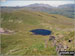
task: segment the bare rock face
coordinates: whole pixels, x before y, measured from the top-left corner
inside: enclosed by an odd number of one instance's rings
[[[53,36],[50,36],[49,41],[52,41],[52,46],[56,46],[56,42],[57,42],[55,38],[57,37]]]
[[[55,40],[55,36],[50,36],[49,41],[54,40]]]
[[[11,30],[6,29],[6,30],[2,28],[0,28],[0,34],[6,34],[15,33],[13,32],[15,31]]]
[[[2,28],[0,28],[0,33],[3,33],[4,31],[4,29]]]

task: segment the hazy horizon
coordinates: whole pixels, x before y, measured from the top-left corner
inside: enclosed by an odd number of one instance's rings
[[[47,4],[54,7],[58,7],[59,5],[70,4],[74,4],[74,1],[10,1],[9,0],[1,2],[1,6],[8,6],[12,7],[19,6],[24,6],[37,3],[40,4]]]

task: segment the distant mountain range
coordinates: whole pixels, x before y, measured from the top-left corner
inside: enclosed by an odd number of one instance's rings
[[[59,8],[74,8],[75,6],[75,4],[67,4],[63,5],[60,5]]]
[[[54,7],[47,4],[42,4],[34,3],[36,4],[31,4],[26,6],[20,7],[19,6],[15,7],[1,7],[2,9],[2,11],[9,11],[23,9],[24,10],[25,9],[34,11],[38,11],[45,12],[51,14],[59,14],[70,18],[74,18],[74,14],[75,16],[74,12],[74,8],[75,4],[67,4],[61,5],[57,7]],[[9,9],[8,10],[8,8],[9,8]]]
[[[47,4],[40,4],[37,3],[33,4],[27,5],[27,7],[53,7]]]
[[[29,7],[30,10],[37,11],[46,12],[52,14],[58,14],[72,18],[74,18],[74,14],[75,16],[74,12],[74,8],[75,4],[67,4],[61,5],[57,7],[53,7],[49,5],[45,4],[32,4],[25,7]]]

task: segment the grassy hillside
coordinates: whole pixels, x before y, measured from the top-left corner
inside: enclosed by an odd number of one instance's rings
[[[37,11],[45,12],[51,14],[55,14],[62,15],[66,17],[68,17],[74,19],[74,14],[75,16],[74,12],[74,8],[58,8],[60,7],[54,8],[48,8],[42,7],[44,8],[40,7],[28,7],[30,10]]]
[[[65,46],[64,42],[65,43],[69,46],[69,49],[66,50],[75,50],[74,47],[74,28],[73,30],[74,25],[73,24],[74,20],[60,15],[53,14],[49,14],[40,12],[36,12],[25,10],[19,10],[21,11],[16,11],[8,13],[6,12],[2,12],[2,17],[1,21],[2,19],[1,27],[6,30],[10,30],[14,31],[14,35],[13,33],[11,34],[1,34],[1,42],[2,40],[1,45],[2,54],[9,55],[9,54],[16,55],[54,55],[58,54],[56,52],[56,46],[53,46],[52,41],[48,41],[50,36],[34,35],[32,34],[34,33],[30,32],[30,30],[37,29],[47,29],[52,31],[52,34],[51,35],[55,36],[57,40],[57,43],[62,42]],[[67,41],[70,39],[72,39],[72,42],[70,43]],[[46,43],[45,45],[45,43],[47,42],[47,47],[45,48]],[[59,37],[62,36],[64,37]]]
[[[28,6],[16,7],[7,7],[3,6],[1,7],[2,11],[9,12],[17,10],[25,9],[29,10],[28,9],[32,11],[36,11],[34,12],[38,11],[47,13],[51,14],[55,14],[62,15],[66,17],[68,17],[74,19],[75,12],[74,9],[75,4],[67,4],[61,5],[57,7],[53,7],[47,4],[43,4],[33,3],[35,4],[26,5]]]
[[[45,12],[51,14],[57,14],[61,15],[74,19],[75,12],[74,9],[75,4],[67,4],[61,5],[57,7],[53,7],[45,4],[30,4],[32,5],[28,5],[27,8],[31,9],[29,10],[38,11]],[[41,5],[42,5],[42,6],[41,7]]]

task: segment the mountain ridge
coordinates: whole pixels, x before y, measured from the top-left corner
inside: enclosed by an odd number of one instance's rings
[[[38,4],[34,3],[36,4],[31,4],[26,6],[20,7],[16,6],[18,7],[1,7],[2,11],[4,10],[4,11],[8,10],[7,11],[17,10],[21,9],[19,10],[24,9],[26,9],[31,10],[37,12],[35,11],[45,12],[51,14],[58,14],[71,18],[75,19],[74,18],[74,14],[75,16],[74,11],[74,6],[75,4],[67,4],[61,5],[57,7],[53,7],[47,4]]]

